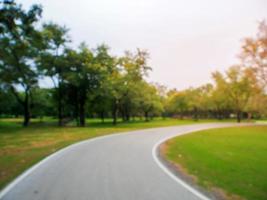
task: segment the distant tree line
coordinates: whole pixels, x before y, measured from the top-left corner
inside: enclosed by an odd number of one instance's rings
[[[267,24],[264,20],[259,23],[258,32],[255,38],[245,38],[243,42],[240,55],[240,63],[230,67],[225,73],[217,72],[212,73],[213,84],[207,84],[197,88],[192,88],[182,91],[172,90],[167,93],[167,99],[165,102],[165,111],[172,116],[177,116],[181,118],[193,116],[196,119],[200,118],[198,117],[223,119],[235,116],[238,122],[240,122],[242,118],[259,118],[267,115],[267,110],[267,41]]]
[[[148,64],[149,55],[147,51],[138,49],[134,52],[126,51],[123,56],[112,56],[107,45],[100,45],[93,49],[89,48],[85,43],[81,43],[78,48],[71,47],[71,42],[67,28],[52,22],[40,23],[42,9],[41,5],[34,5],[28,10],[24,10],[22,6],[11,0],[4,0],[0,4],[0,116],[4,117],[13,116],[24,116],[23,126],[28,126],[32,117],[53,116],[58,118],[58,125],[61,126],[75,119],[77,126],[85,126],[87,117],[99,117],[103,120],[108,117],[113,118],[113,124],[117,123],[118,118],[128,121],[137,117],[148,121],[156,116],[186,118],[216,118],[221,119],[235,116],[239,122],[243,118],[261,117],[266,114],[267,103],[266,99],[267,71],[267,26],[264,21],[260,23],[258,35],[254,38],[249,38],[244,41],[240,58],[241,64],[230,67],[226,73],[214,72],[212,76],[215,83],[180,91],[174,89],[170,90],[158,84],[147,83],[146,79],[151,68]],[[50,79],[54,86],[50,88],[41,88],[40,83],[45,79]]]

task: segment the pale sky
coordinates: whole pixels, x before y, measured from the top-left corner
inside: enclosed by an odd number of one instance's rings
[[[149,81],[158,82],[172,88],[184,89],[190,86],[199,86],[211,80],[211,71],[218,70],[224,71],[229,66],[238,62],[237,56],[239,52],[242,38],[255,35],[257,30],[257,22],[263,19],[267,19],[267,0],[149,0],[34,0],[19,0],[26,7],[34,3],[42,4],[44,9],[43,16],[44,20],[50,20],[62,25],[66,25],[70,30],[70,35],[75,46],[84,40],[92,49],[98,44],[104,43],[112,47],[112,53],[120,55],[126,50],[134,50],[138,48],[149,50],[150,55],[150,59],[149,63],[153,70],[150,74]]]

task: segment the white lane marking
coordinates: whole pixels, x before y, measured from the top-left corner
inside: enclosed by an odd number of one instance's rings
[[[211,128],[219,128],[217,127],[210,127],[206,128],[202,128],[196,129],[190,131],[186,131],[181,133],[177,133],[177,135],[170,136],[163,139],[158,142],[153,146],[152,153],[153,158],[159,167],[170,177],[179,184],[181,185],[196,196],[200,198],[202,200],[210,200],[209,198],[205,196],[201,193],[182,180],[175,175],[161,162],[160,161],[157,155],[157,150],[160,145],[170,139],[182,135],[199,131]]]

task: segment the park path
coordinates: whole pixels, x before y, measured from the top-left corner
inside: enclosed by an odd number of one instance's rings
[[[212,123],[208,124],[199,124],[141,130],[127,133],[101,137],[81,142],[66,148],[54,154],[32,168],[17,179],[10,185],[0,193],[0,200],[180,200],[190,200],[207,199],[207,198],[171,174],[158,159],[157,154],[157,147],[160,143],[168,138],[199,130],[212,128],[232,126],[237,125],[232,123]]]

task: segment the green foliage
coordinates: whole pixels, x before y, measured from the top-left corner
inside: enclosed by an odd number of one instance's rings
[[[236,113],[237,119],[239,123],[241,119],[241,115],[249,105],[250,100],[254,99],[257,95],[263,92],[260,88],[257,81],[254,73],[249,69],[243,69],[239,66],[232,66],[226,73],[226,78],[218,72],[214,73],[213,75],[216,85],[216,89],[214,92],[214,97],[217,102],[222,98],[223,102],[218,103],[224,106],[227,106]]]
[[[71,50],[67,50],[65,60],[68,71],[64,75],[64,79],[67,85],[70,85],[75,91],[75,95],[72,97],[76,100],[75,105],[76,110],[76,114],[79,115],[79,125],[84,126],[85,124],[85,108],[88,98],[88,97],[92,99],[100,88],[101,83],[105,80],[102,79],[106,77],[102,74],[105,74],[108,70],[107,65],[100,62],[95,62],[94,53],[88,49],[85,44],[80,44],[79,51]],[[104,62],[104,58],[100,61]],[[99,51],[101,48],[99,46]],[[99,54],[96,55],[100,56]]]
[[[42,120],[43,117],[48,116],[55,116],[56,112],[56,110],[54,106],[53,96],[54,90],[52,89],[39,88],[35,88],[32,92],[33,96],[32,105],[32,117],[38,117]]]
[[[14,95],[13,95],[9,89],[5,88],[0,86],[0,116],[4,117],[4,116],[8,117],[13,116],[18,116],[23,114],[23,111],[19,104],[18,104],[16,99]]]
[[[238,122],[241,122],[242,115],[248,118],[254,117],[258,117],[265,114],[266,108],[266,96],[263,89],[261,88],[253,71],[249,68],[243,68],[240,66],[233,66],[226,71],[225,75],[219,72],[213,72],[212,77],[215,84],[207,84],[197,88],[191,88],[181,91],[173,90],[169,92],[165,101],[165,109],[169,115],[176,116],[182,118],[185,116],[192,116],[196,119],[203,117],[205,118],[214,117],[219,119],[231,117],[231,114],[235,114]]]
[[[54,97],[56,97],[57,107],[57,113],[59,121],[58,122],[59,126],[63,126],[63,101],[64,97],[63,93],[64,83],[64,79],[63,74],[67,71],[65,57],[64,55],[66,44],[70,41],[68,35],[67,36],[68,31],[66,27],[62,27],[54,23],[50,22],[43,25],[42,34],[42,38],[45,44],[45,48],[39,55],[38,60],[37,58],[38,63],[38,67],[41,75],[50,77],[53,82],[55,88],[56,94]]]
[[[0,64],[0,79],[3,84],[10,89],[17,99],[20,104],[24,107],[24,126],[27,126],[29,122],[30,116],[31,92],[32,88],[36,87],[38,82],[38,72],[35,63],[35,59],[40,51],[44,46],[40,32],[37,30],[35,25],[41,16],[42,10],[40,6],[34,5],[27,11],[23,10],[21,6],[11,2],[3,2],[3,6],[1,7],[0,36],[0,47],[1,45],[0,53],[1,57]],[[20,97],[17,91],[17,87],[20,87],[24,92],[24,98]]]

